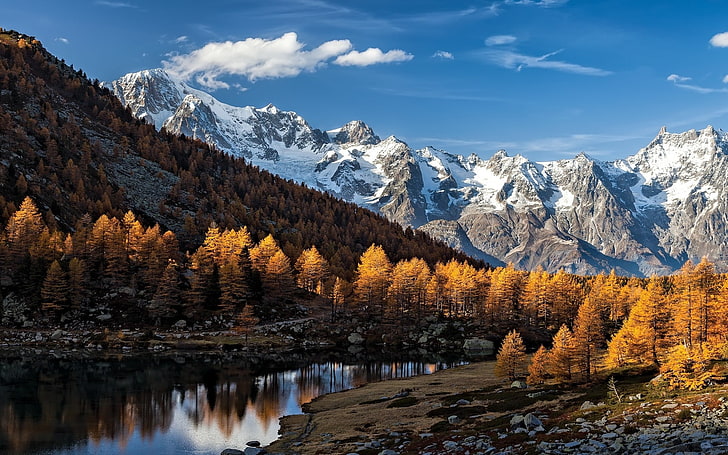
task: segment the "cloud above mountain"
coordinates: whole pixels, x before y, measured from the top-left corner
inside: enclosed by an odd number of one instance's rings
[[[330,62],[342,66],[367,66],[382,63],[401,62],[411,60],[413,55],[399,49],[384,51],[378,48],[370,48],[361,52],[354,49],[352,44],[348,39],[327,41],[308,51],[305,43],[300,42],[296,33],[290,32],[274,39],[250,38],[240,41],[213,42],[189,53],[173,56],[163,62],[165,69],[171,74],[185,80],[195,79],[198,84],[210,89],[229,88],[229,84],[219,79],[226,76],[242,76],[253,82],[259,79],[271,79],[297,76],[303,72],[313,72]]]

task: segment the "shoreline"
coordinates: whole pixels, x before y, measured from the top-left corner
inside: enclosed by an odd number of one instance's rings
[[[306,414],[285,416],[280,419],[279,438],[264,449],[273,454],[342,454],[368,448],[376,449],[385,446],[381,443],[372,443],[372,439],[381,434],[391,435],[395,439],[405,435],[428,435],[431,427],[442,419],[425,415],[439,402],[441,396],[460,393],[504,383],[501,379],[496,378],[493,371],[496,362],[486,361],[462,365],[419,376],[369,383],[357,388],[320,396],[302,406]],[[405,401],[416,403],[410,406],[397,406],[398,399],[401,404]],[[378,447],[365,447],[368,443]]]

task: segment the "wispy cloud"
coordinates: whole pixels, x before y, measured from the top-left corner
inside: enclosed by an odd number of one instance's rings
[[[719,93],[728,93],[728,88],[714,88],[704,87],[692,84],[686,83],[692,80],[692,78],[678,75],[679,74],[671,74],[665,79],[668,81],[673,82],[675,86],[684,89],[704,94]],[[728,75],[723,78],[723,83],[728,83]]]
[[[466,93],[460,93],[453,91],[426,88],[411,90],[407,90],[387,88],[373,88],[376,92],[384,93],[390,96],[395,96],[411,98],[430,99],[453,101],[491,102],[512,102],[512,100],[503,98]]]
[[[177,44],[183,43],[188,41],[188,37],[184,35],[175,38],[173,42]]]
[[[138,6],[127,2],[119,2],[102,0],[98,0],[95,2],[97,5],[104,6],[114,8],[138,8]]]
[[[486,46],[494,46],[510,44],[514,43],[518,39],[512,35],[496,35],[488,37],[485,41]]]
[[[728,32],[722,32],[724,33],[719,33],[713,36],[709,41],[712,46],[717,47],[722,47],[720,48],[728,47]]]
[[[607,76],[612,74],[611,71],[558,60],[551,60],[550,58],[564,51],[562,49],[539,56],[533,56],[522,54],[512,50],[500,49],[492,49],[485,51],[484,55],[489,61],[499,66],[520,71],[525,68],[534,68],[547,69],[576,74],[592,76]]]
[[[407,61],[413,59],[412,55],[398,49],[385,52],[377,48],[370,48],[362,52],[356,51],[348,39],[326,41],[312,50],[305,50],[306,45],[299,41],[296,33],[290,32],[274,39],[251,38],[241,41],[212,42],[187,54],[170,56],[163,64],[167,71],[185,80],[195,79],[199,84],[211,89],[230,88],[229,84],[218,79],[222,76],[241,76],[250,80],[294,77],[303,72],[312,72],[324,66],[333,59],[332,63],[343,66],[366,66],[379,63],[386,63]]]
[[[569,2],[569,0],[505,0],[504,3],[508,5],[519,5],[534,6],[548,8],[561,6]]]
[[[60,42],[64,44],[69,44],[70,42],[67,38],[63,37],[57,37],[59,38],[55,38],[55,42],[56,41]]]
[[[353,50],[343,55],[338,56],[332,63],[342,66],[369,66],[375,64],[401,62],[412,60],[415,56],[399,49],[392,50],[385,52],[378,48],[370,48],[362,52]]]
[[[437,50],[432,56],[434,58],[444,59],[447,60],[452,60],[454,59],[454,55],[450,52],[441,50]]]

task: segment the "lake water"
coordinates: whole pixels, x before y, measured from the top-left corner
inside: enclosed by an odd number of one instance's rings
[[[265,445],[277,439],[280,416],[301,413],[301,405],[320,395],[359,386],[368,382],[430,373],[457,363],[440,361],[381,361],[350,364],[330,361],[309,363],[305,368],[262,368],[241,360],[198,358],[125,357],[98,359],[59,359],[46,357],[0,357],[0,454],[18,455],[25,454],[69,455],[92,454],[155,454],[218,454],[225,448],[244,448],[247,441],[256,440]]]

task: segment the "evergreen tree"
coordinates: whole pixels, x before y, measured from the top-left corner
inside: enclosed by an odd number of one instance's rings
[[[68,279],[66,274],[58,261],[54,261],[49,268],[45,278],[40,292],[42,300],[42,308],[44,312],[53,313],[66,307],[68,296]]]
[[[392,265],[382,247],[377,245],[371,245],[362,255],[359,262],[356,273],[356,280],[354,283],[354,292],[362,310],[371,312],[375,315],[381,316],[383,311],[386,295],[390,280]]]
[[[234,256],[226,259],[219,270],[220,302],[220,307],[223,312],[232,314],[235,309],[247,302],[249,295],[249,289],[247,280],[240,265],[239,256]]]
[[[263,278],[263,286],[266,297],[272,300],[281,300],[288,297],[295,287],[290,260],[283,252],[279,250],[270,259],[267,264]]]
[[[571,330],[564,324],[554,336],[552,342],[552,346],[548,356],[546,366],[548,375],[549,375],[559,382],[568,381],[572,379],[573,353],[573,339]]]
[[[596,360],[598,355],[598,351],[601,347],[604,341],[604,332],[603,307],[588,295],[584,302],[579,308],[573,331],[573,351],[575,363],[578,367],[586,383],[590,382],[592,373],[596,368]]]
[[[153,297],[147,309],[150,316],[159,324],[162,320],[173,317],[176,313],[176,309],[180,306],[181,294],[181,283],[178,265],[175,261],[170,260],[165,268]]]
[[[495,375],[501,377],[505,377],[512,381],[518,378],[524,373],[525,353],[525,347],[522,339],[520,335],[517,331],[513,330],[507,334],[500,348],[496,358]]]
[[[303,251],[297,260],[295,268],[298,272],[297,280],[298,286],[310,292],[315,292],[328,277],[329,273],[329,267],[328,263],[314,246]]]
[[[547,369],[549,352],[542,344],[532,357],[531,362],[528,368],[527,384],[534,385],[543,384],[548,377],[548,367]]]

